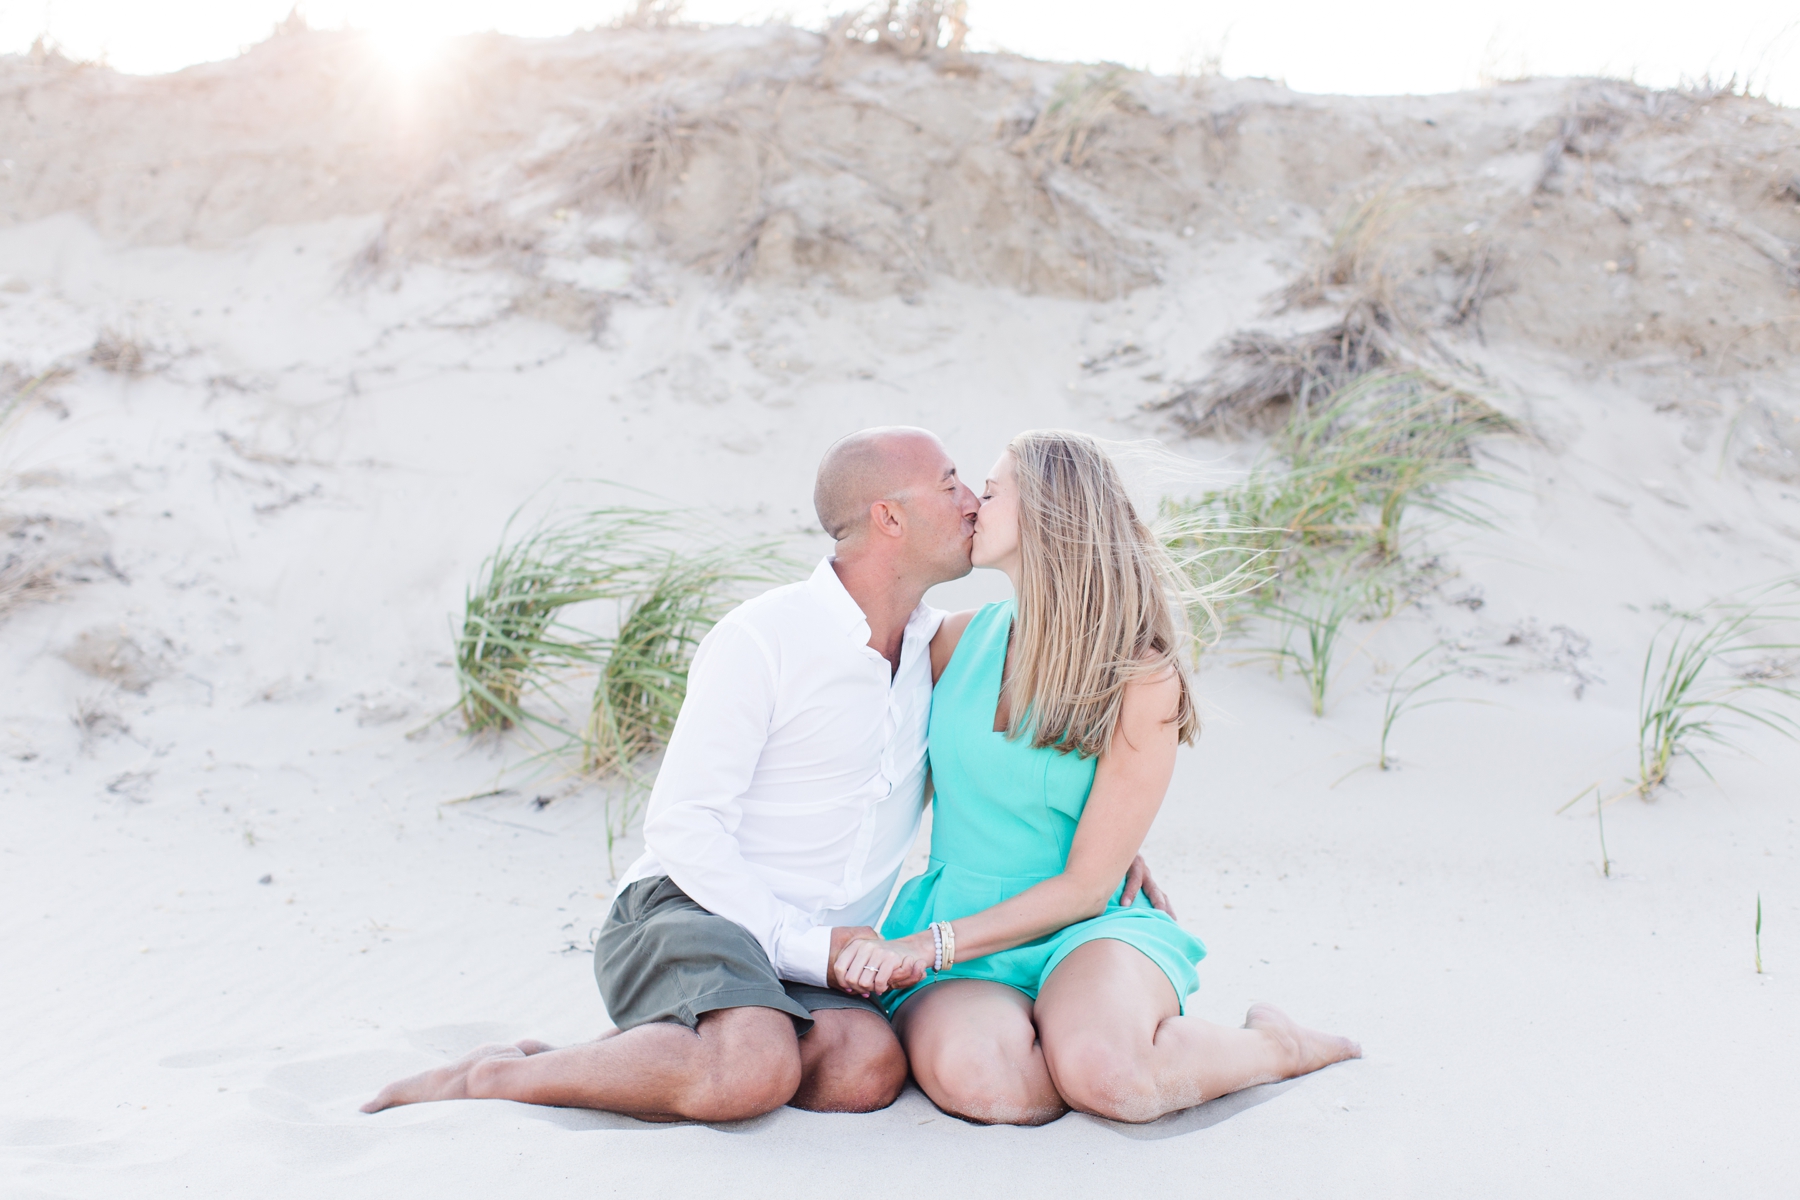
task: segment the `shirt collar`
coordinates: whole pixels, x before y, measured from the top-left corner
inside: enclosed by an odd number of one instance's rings
[[[809,588],[846,634],[854,636],[857,642],[866,645],[872,633],[863,611],[841,582],[832,564],[832,557],[826,556],[816,567],[809,580]],[[922,601],[909,617],[902,644],[909,643],[922,634],[928,636],[936,631],[936,619],[942,616]]]
[[[861,642],[866,643],[871,635],[865,614],[843,585],[833,566],[831,556],[826,556],[816,567],[809,580],[810,589],[845,633],[852,634]]]

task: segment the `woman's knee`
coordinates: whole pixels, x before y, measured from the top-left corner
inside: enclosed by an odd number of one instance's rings
[[[1060,1095],[1072,1108],[1104,1118],[1127,1123],[1140,1123],[1154,1119],[1165,1111],[1157,1092],[1154,1072],[1137,1045],[1119,1038],[1102,1035],[1077,1034],[1044,1040],[1043,1049],[1048,1070]]]
[[[953,1036],[936,1039],[923,1056],[914,1052],[913,1074],[936,1105],[955,1116],[986,1124],[1040,1125],[1058,1117],[1066,1110],[1030,1046],[1012,1047],[987,1036]]]
[[[1051,1087],[1032,1085],[1032,1081],[1010,1064],[995,1062],[965,1061],[952,1068],[939,1070],[927,1092],[937,1106],[958,1117],[985,1124],[1042,1125],[1062,1115],[1066,1108]]]

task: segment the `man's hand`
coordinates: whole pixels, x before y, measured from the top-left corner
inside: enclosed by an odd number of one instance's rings
[[[856,994],[861,990],[847,985],[839,969],[840,963],[847,962],[843,953],[851,942],[857,940],[878,940],[878,934],[873,928],[866,926],[854,927],[832,927],[827,974],[827,985],[836,990]]]
[[[1142,856],[1138,855],[1134,859],[1127,874],[1121,900],[1122,906],[1130,906],[1135,900],[1140,890],[1148,897],[1153,907],[1173,918],[1177,916],[1167,896],[1153,880],[1148,866]]]

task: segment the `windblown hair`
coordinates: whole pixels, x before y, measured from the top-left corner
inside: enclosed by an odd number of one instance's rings
[[[1097,756],[1109,749],[1130,683],[1174,671],[1181,692],[1175,717],[1180,741],[1191,744],[1200,728],[1183,660],[1186,628],[1182,576],[1161,542],[1138,516],[1112,460],[1094,439],[1076,431],[1044,430],[1023,432],[1010,443],[1017,480],[1021,567],[1008,689],[1010,738],[1031,732],[1032,745]]]

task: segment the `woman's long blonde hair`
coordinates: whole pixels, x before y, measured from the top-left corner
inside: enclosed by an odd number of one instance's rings
[[[1008,737],[1031,731],[1032,745],[1097,756],[1109,749],[1129,684],[1173,670],[1180,686],[1179,705],[1174,719],[1181,742],[1192,743],[1200,727],[1184,664],[1184,609],[1173,600],[1182,590],[1182,580],[1167,551],[1137,514],[1111,458],[1092,437],[1072,431],[1040,430],[1021,433],[1008,445],[1015,464],[1021,565],[1007,694],[1010,715]]]

